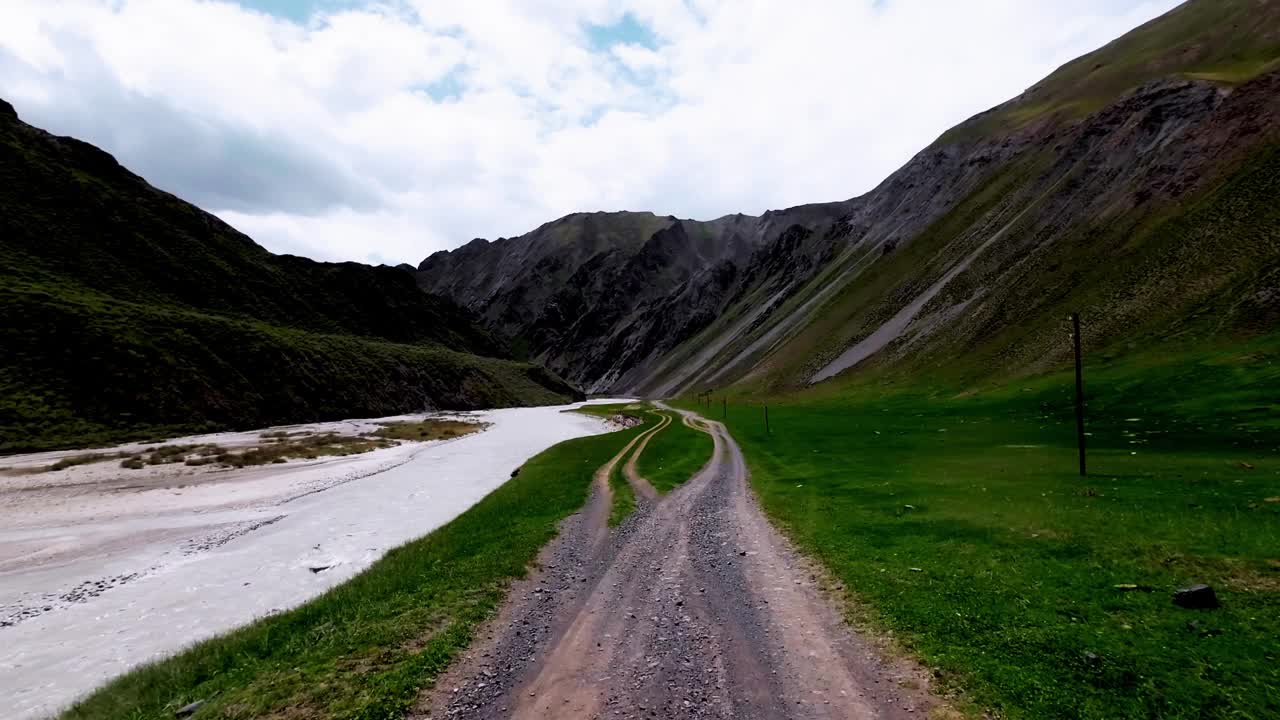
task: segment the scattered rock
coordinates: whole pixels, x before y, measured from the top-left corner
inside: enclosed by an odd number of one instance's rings
[[[1219,636],[1223,631],[1219,628],[1204,628],[1199,620],[1194,620],[1187,623],[1188,630],[1194,632],[1200,637],[1205,638]]]
[[[1205,584],[1196,584],[1176,591],[1173,597],[1174,605],[1189,609],[1214,609],[1219,607],[1219,602],[1213,589]]]
[[[1255,466],[1249,463],[1245,462],[1240,462],[1239,465],[1242,469],[1247,470],[1254,470]]]
[[[197,700],[180,708],[175,711],[175,716],[181,718],[189,717],[199,710],[205,703],[205,700]]]
[[[518,467],[511,472],[510,477],[513,478],[517,477],[520,473],[521,469],[522,468]]]
[[[325,566],[315,566],[309,567],[310,573],[317,574],[321,572],[325,571],[331,568],[331,565],[327,565]]]

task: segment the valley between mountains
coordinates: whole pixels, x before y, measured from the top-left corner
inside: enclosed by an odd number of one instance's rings
[[[146,182],[97,147],[33,127],[0,100],[0,718],[95,719],[769,718],[1256,719],[1280,717],[1280,101],[1280,0],[1190,0],[945,133],[871,191],[854,198],[700,221],[641,211],[572,213],[517,237],[475,240],[408,265],[374,267],[273,254],[220,219]]]

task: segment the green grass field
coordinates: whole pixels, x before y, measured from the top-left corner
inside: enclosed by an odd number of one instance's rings
[[[677,413],[663,413],[672,416],[672,422],[651,440],[637,462],[637,469],[642,477],[646,478],[658,492],[665,494],[689,479],[708,463],[715,445],[709,435],[684,425]]]
[[[765,511],[846,587],[863,622],[888,630],[954,687],[963,688],[973,703],[1015,718],[1267,718],[1280,717],[1280,425],[1280,342],[1272,338],[1235,348],[1179,354],[1173,361],[1153,355],[1091,364],[1088,368],[1090,475],[1077,476],[1071,375],[1063,373],[986,389],[908,386],[882,378],[831,383],[791,397],[769,399],[773,434],[765,435],[758,401],[730,400],[727,424],[745,451]],[[1215,611],[1182,610],[1171,603],[1173,590],[1198,581],[1214,585],[1223,607]]]
[[[519,474],[450,523],[423,538],[396,549],[355,578],[299,608],[270,617],[225,636],[206,641],[174,657],[126,674],[85,699],[62,715],[68,719],[172,719],[175,709],[195,700],[207,700],[195,718],[399,718],[433,677],[468,643],[477,624],[495,611],[510,580],[522,576],[541,548],[554,537],[558,523],[583,505],[595,471],[644,428],[572,440],[555,446],[526,463]]]
[[[609,484],[612,494],[610,512],[608,523],[609,527],[615,527],[620,524],[635,511],[636,505],[634,490],[626,479],[623,470],[627,458],[623,458],[612,468],[609,478]],[[650,428],[651,422],[641,427],[646,430]]]

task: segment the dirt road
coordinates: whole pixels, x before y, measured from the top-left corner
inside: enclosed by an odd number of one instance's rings
[[[608,505],[607,473],[630,452],[629,479],[644,482],[634,471],[634,459],[653,434],[639,437],[602,470],[589,507],[566,523],[559,538],[544,551],[540,570],[516,585],[502,613],[482,632],[467,655],[424,696],[415,718],[925,718],[942,703],[929,693],[927,676],[904,661],[883,661],[871,643],[852,633],[817,585],[808,565],[766,521],[749,490],[743,454],[722,425],[686,414],[685,421],[712,435],[715,445],[713,460],[691,480],[662,498],[637,490],[638,511],[609,536],[601,533]]]

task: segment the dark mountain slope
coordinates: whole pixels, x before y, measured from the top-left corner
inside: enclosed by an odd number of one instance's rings
[[[1276,148],[1280,119],[1280,0],[1194,0],[1097,51],[1067,65],[1026,93],[951,130],[874,190],[854,200],[770,212],[758,218],[733,216],[732,233],[754,249],[725,266],[706,265],[661,292],[638,298],[623,322],[582,324],[593,308],[580,306],[541,321],[562,328],[575,326],[574,343],[539,347],[551,363],[592,389],[665,395],[740,381],[776,388],[803,386],[856,368],[891,367],[976,377],[1036,371],[1062,361],[1068,349],[1061,319],[1076,309],[1087,316],[1089,345],[1098,348],[1162,336],[1193,340],[1274,330],[1277,287]],[[437,287],[463,304],[482,307],[485,299]],[[517,292],[520,285],[497,285],[494,294]],[[605,349],[585,359],[573,347]]]
[[[400,270],[349,263],[329,264],[292,256],[276,256],[212,215],[154,188],[118,164],[112,156],[80,140],[56,137],[20,122],[11,112],[0,124],[3,140],[0,152],[6,271],[29,283],[50,282],[138,302],[184,307],[320,331],[348,333],[406,342],[429,341],[466,351],[501,354],[503,345],[475,326],[472,317],[445,299],[415,292],[411,278]]]
[[[574,391],[544,370],[508,360],[504,343],[478,327],[473,316],[446,299],[420,292],[411,274],[396,268],[317,263],[303,258],[273,255],[218,219],[150,185],[120,166],[109,154],[75,139],[56,137],[21,122],[10,105],[0,102],[0,340],[5,352],[0,371],[0,450],[72,444],[170,430],[254,425],[346,416],[389,414],[431,406],[464,407],[545,402],[567,398]]]
[[[582,385],[599,388],[602,378],[618,374],[619,352],[631,358],[635,334],[654,330],[651,307],[681,293],[681,289],[735,274],[759,241],[754,224],[734,215],[708,224],[637,212],[574,214],[545,225],[524,236],[492,242],[476,240],[456,250],[436,253],[420,264],[418,279],[423,288],[449,297],[482,316],[490,328],[549,368]],[[666,325],[655,339],[669,347],[685,337]]]

